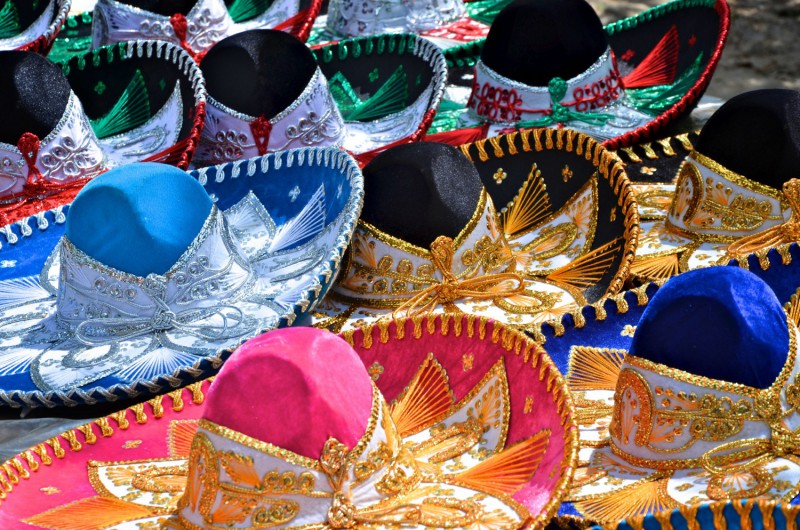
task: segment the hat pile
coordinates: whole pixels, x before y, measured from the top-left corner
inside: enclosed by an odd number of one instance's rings
[[[726,0],[673,0],[604,27],[587,0],[332,0],[324,9],[321,0],[95,0],[70,13],[70,0],[0,1],[0,210],[0,462],[0,527],[56,530],[389,529],[494,529],[745,530],[797,528],[800,493],[800,135],[800,92],[773,89],[740,94],[721,105],[698,132],[680,128],[707,88],[727,38],[730,14]]]

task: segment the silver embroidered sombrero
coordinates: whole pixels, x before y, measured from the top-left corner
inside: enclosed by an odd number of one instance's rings
[[[55,38],[67,18],[70,8],[71,0],[48,0],[44,2],[39,2],[28,0],[4,0],[0,6],[0,51],[12,50],[30,51],[45,54],[49,52]]]
[[[447,75],[444,57],[436,46],[415,35],[383,35],[343,41],[311,51],[278,32],[262,30],[242,33],[226,39],[213,48],[201,63],[209,88],[207,115],[196,158],[199,165],[225,162],[291,148],[310,146],[337,146],[355,154],[362,154],[395,144],[417,141],[426,133],[443,94]],[[273,71],[273,61],[285,60],[296,54],[295,70],[306,64],[311,64],[303,81],[295,86],[296,92],[289,97],[289,73]],[[238,72],[242,78],[235,91],[228,90],[230,73],[219,65],[238,60],[248,72]],[[256,111],[267,98],[263,93],[287,95],[286,108]],[[278,86],[271,86],[270,79],[279,79]]]
[[[311,310],[330,285],[361,208],[362,177],[353,159],[337,149],[311,149],[291,151],[207,169],[194,174],[201,184],[179,169],[153,164],[139,164],[118,168],[89,183],[69,207],[41,216],[37,232],[15,235],[0,253],[5,268],[0,269],[0,396],[3,406],[61,406],[129,398],[161,392],[215,373],[229,353],[242,341],[266,330],[291,324]]]

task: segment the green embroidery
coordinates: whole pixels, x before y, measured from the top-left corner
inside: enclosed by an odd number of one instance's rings
[[[357,94],[350,83],[341,72],[337,72],[329,81],[331,92],[345,120],[350,121],[369,120],[376,119],[401,110],[407,106],[409,96],[407,75],[402,66],[399,66],[386,82],[370,97],[364,100]]]
[[[459,116],[463,114],[465,110],[463,106],[457,103],[447,99],[442,99],[429,131],[429,134],[453,130],[459,128]]]
[[[102,95],[103,93],[106,89],[107,88],[105,84],[101,81],[100,81],[95,85],[94,90],[98,95]]]
[[[104,138],[130,130],[146,122],[151,116],[149,99],[143,75],[138,69],[132,79],[110,111],[103,116],[94,120],[90,120],[92,127],[99,138]]]
[[[378,68],[374,68],[369,74],[369,78],[370,82],[375,82],[379,77],[379,72]]]
[[[7,0],[6,2],[0,10],[0,38],[4,39],[13,37],[19,34],[21,30],[18,12],[16,7],[12,0]]]
[[[695,84],[703,69],[702,54],[701,52],[694,62],[677,80],[670,84],[637,89],[630,89],[626,91],[633,105],[639,110],[648,114],[655,116],[660,114],[679,101]]]
[[[607,34],[611,36],[621,31],[636,28],[639,24],[650,21],[676,11],[692,7],[699,7],[714,8],[717,0],[675,0],[653,7],[634,16],[609,24],[604,28]]]
[[[511,0],[480,0],[466,3],[467,15],[472,19],[490,26],[501,10],[511,3]]]
[[[166,89],[167,84],[165,80],[165,79],[161,78],[159,82],[159,88],[160,88],[162,92]]]
[[[232,19],[237,23],[243,22],[251,19],[265,12],[273,1],[271,0],[235,0],[232,4],[228,6],[228,11]]]
[[[560,103],[566,95],[567,87],[567,83],[563,78],[556,77],[549,82],[548,89],[551,100],[551,112],[543,117],[535,120],[529,120],[517,122],[515,126],[519,128],[542,127],[546,127],[560,123],[568,123],[574,121],[578,121],[592,125],[601,126],[614,118],[614,115],[590,112],[577,112],[565,106]]]

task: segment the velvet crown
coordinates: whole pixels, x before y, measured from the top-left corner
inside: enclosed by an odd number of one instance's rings
[[[426,249],[439,236],[456,237],[474,215],[483,187],[476,168],[459,150],[449,145],[430,142],[421,142],[393,147],[380,154],[364,168],[365,186],[365,198],[362,219],[385,232]]]
[[[210,213],[212,206],[211,199],[201,185],[185,172],[172,166],[154,163],[135,163],[114,169],[90,181],[79,193],[68,212],[66,223],[66,236],[76,247],[95,260],[121,271],[143,277],[149,274],[164,274],[177,262],[200,232]]]
[[[319,459],[326,441],[332,436],[352,450],[366,432],[373,404],[373,388],[369,374],[354,349],[342,339],[329,332],[312,328],[298,327],[276,330],[252,339],[241,346],[223,367],[210,389],[204,418],[217,424],[273,445],[313,459]]]
[[[657,292],[643,313],[635,332],[630,351],[632,355],[700,376],[766,389],[773,383],[786,362],[789,349],[789,332],[785,313],[775,295],[766,283],[751,272],[735,267],[714,267],[687,272],[671,279]]]
[[[800,178],[800,92],[786,89],[766,89],[747,92],[733,97],[715,112],[704,126],[695,145],[697,151],[728,169],[757,182],[779,189],[789,179]]]

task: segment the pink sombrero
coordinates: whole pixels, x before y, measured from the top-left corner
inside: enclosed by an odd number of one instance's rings
[[[577,443],[572,403],[562,377],[544,352],[525,336],[492,322],[468,317],[403,320],[346,335],[353,347],[326,331],[304,328],[280,329],[251,340],[237,351],[213,382],[196,383],[52,438],[8,461],[0,472],[0,520],[5,528],[88,529],[265,527],[341,528],[384,523],[421,528],[480,525],[484,528],[542,527],[556,509],[573,474]]]

